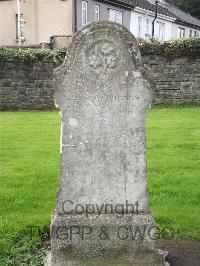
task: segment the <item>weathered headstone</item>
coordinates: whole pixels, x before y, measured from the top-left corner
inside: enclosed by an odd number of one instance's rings
[[[57,207],[52,217],[51,238],[51,265],[80,265],[85,261],[101,257],[109,261],[119,258],[120,260],[129,261],[130,265],[163,265],[161,258],[154,249],[154,221],[149,209],[146,173],[146,163],[145,124],[146,110],[151,102],[151,92],[141,64],[139,51],[135,40],[131,33],[121,26],[110,22],[102,22],[92,24],[74,35],[67,51],[65,61],[61,67],[55,70],[55,100],[62,114],[61,163],[61,181],[58,194]],[[101,265],[93,263],[89,264],[82,265]],[[112,261],[109,265],[115,265]]]

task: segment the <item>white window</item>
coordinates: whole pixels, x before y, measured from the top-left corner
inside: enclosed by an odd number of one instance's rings
[[[116,10],[110,9],[109,9],[109,19],[110,21],[114,21],[115,23],[116,17]]]
[[[116,21],[117,23],[122,25],[123,21],[123,17],[122,19],[123,15],[122,17],[122,12],[120,11],[116,11]]]
[[[164,41],[165,39],[165,23],[157,22],[158,26],[158,38],[160,41]]]
[[[145,38],[148,38],[150,35],[150,20],[148,19],[146,19],[146,23],[145,32]]]
[[[142,17],[138,17],[138,30],[137,37],[142,37],[142,19],[143,21]]]
[[[100,6],[98,5],[94,5],[94,21],[99,21],[100,19]]]
[[[185,37],[185,28],[183,28],[179,27],[178,30],[178,37],[182,38]]]
[[[117,10],[111,9],[109,9],[109,20],[117,23],[122,25],[123,21],[123,16],[122,12]]]
[[[86,1],[82,1],[82,26],[86,25],[88,21],[88,3]]]

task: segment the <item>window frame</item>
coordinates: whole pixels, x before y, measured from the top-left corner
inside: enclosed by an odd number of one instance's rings
[[[82,26],[86,25],[88,22],[88,2],[83,0],[82,1]],[[84,20],[85,17],[85,22]]]
[[[178,34],[179,32],[179,38],[185,38],[185,28],[181,27],[178,27],[178,32],[179,30]]]
[[[139,16],[138,17],[138,24],[137,37],[142,38],[143,23],[143,17]]]
[[[117,23],[121,25],[123,25],[123,12],[119,10],[111,8],[109,8],[109,21],[112,21]],[[114,21],[112,18],[111,20],[111,12],[114,12],[115,17]],[[121,18],[120,16],[120,20],[116,17],[120,14]]]
[[[20,23],[21,31],[20,29],[21,35],[21,39],[22,41],[24,37],[23,22],[24,24],[23,14],[22,12],[20,15]],[[19,40],[18,31],[18,14],[15,14],[15,18],[16,30],[16,40],[18,41]]]
[[[158,21],[157,24],[159,28],[158,29],[158,37],[159,41],[164,41],[165,40],[165,36],[166,32],[165,34],[166,26],[164,25],[167,25],[163,22]]]
[[[151,19],[147,18],[145,20],[145,38],[151,37],[150,36],[150,20]]]
[[[100,19],[100,5],[96,4],[94,4],[94,21],[99,21]],[[97,18],[96,16],[97,14]]]

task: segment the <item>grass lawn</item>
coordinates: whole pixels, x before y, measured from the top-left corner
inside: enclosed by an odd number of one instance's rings
[[[55,195],[57,190],[59,173],[59,114],[55,111],[47,112],[4,112],[0,113],[1,121],[1,167],[0,190],[0,249],[1,257],[5,259],[7,253],[13,244],[13,237],[19,236],[22,231],[29,226],[37,225],[41,228],[50,224],[50,216],[55,206]],[[196,107],[185,107],[161,108],[155,107],[148,112],[147,127],[148,167],[149,187],[151,198],[151,206],[158,226],[164,228],[167,235],[176,238],[200,239],[200,121],[200,109]],[[0,263],[0,265],[17,265],[9,261],[7,264]],[[18,253],[23,252],[23,244],[18,251]],[[28,239],[24,242],[31,244],[32,239]],[[22,263],[19,265],[29,265]],[[32,265],[41,265],[36,263]]]

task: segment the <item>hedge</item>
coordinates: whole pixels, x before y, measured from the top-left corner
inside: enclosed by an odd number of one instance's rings
[[[150,40],[139,44],[140,49],[142,55],[158,55],[175,58],[184,56],[193,57],[200,57],[200,37],[193,38],[172,40],[172,41],[159,42],[155,40]],[[17,62],[25,62],[29,63],[47,60],[51,60],[56,64],[62,63],[66,53],[66,47],[58,50],[42,49],[13,49],[4,47],[0,47],[0,61]]]
[[[173,57],[175,58],[184,56],[193,57],[200,57],[200,37],[196,37],[192,38],[185,39],[187,38],[185,38],[174,40],[162,42],[159,42],[155,40],[150,40],[140,44],[140,48],[142,56],[143,55],[159,55],[169,57]]]
[[[0,61],[13,62],[23,62],[30,63],[43,61],[50,60],[56,64],[58,64],[62,63],[66,53],[66,49],[64,48],[59,50],[41,49],[31,49],[33,48],[25,49],[13,49],[4,47],[0,47]]]

